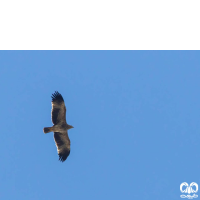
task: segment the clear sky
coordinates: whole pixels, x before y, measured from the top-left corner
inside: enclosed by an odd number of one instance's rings
[[[200,155],[200,51],[195,51],[0,51],[0,66],[1,110],[0,119],[1,123],[0,168],[0,199],[5,200],[68,200],[100,200],[107,199],[120,200],[147,199],[170,200],[181,199],[180,184],[184,182],[200,184]],[[51,118],[51,95],[55,90],[59,91],[64,98],[67,109],[67,122],[75,127],[68,132],[71,142],[71,153],[64,163],[59,162],[56,148],[52,133],[44,134],[43,127],[52,125]]]

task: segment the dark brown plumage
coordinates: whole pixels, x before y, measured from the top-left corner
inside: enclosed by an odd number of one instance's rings
[[[66,160],[70,153],[70,141],[68,135],[68,130],[75,127],[72,126],[67,124],[66,119],[66,109],[63,97],[62,96],[59,92],[56,91],[53,95],[52,93],[52,111],[51,113],[52,117],[52,121],[54,125],[51,127],[45,127],[43,131],[44,131],[44,133],[54,132],[54,139],[56,144],[59,157],[59,160],[63,162]]]

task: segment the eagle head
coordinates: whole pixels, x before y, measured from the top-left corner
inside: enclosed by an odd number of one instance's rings
[[[67,129],[69,130],[70,129],[75,128],[71,125],[68,125]]]

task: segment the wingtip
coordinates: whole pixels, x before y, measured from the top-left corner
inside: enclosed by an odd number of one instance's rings
[[[52,102],[57,100],[60,101],[64,101],[64,100],[61,94],[57,91],[56,91],[52,94],[51,99],[52,97]]]
[[[60,162],[64,162],[68,157],[70,153],[70,151],[66,154],[67,153],[63,154],[58,154],[59,156],[59,160]]]

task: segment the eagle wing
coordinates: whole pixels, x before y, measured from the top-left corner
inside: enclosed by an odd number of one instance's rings
[[[66,124],[66,109],[63,97],[62,96],[59,92],[56,91],[54,94],[52,94],[52,121],[54,125],[59,124],[61,122],[65,122]]]
[[[70,153],[70,142],[67,131],[65,132],[61,132],[63,133],[58,132],[54,132],[54,139],[56,144],[59,157],[59,159],[62,163],[63,162],[66,160]]]

